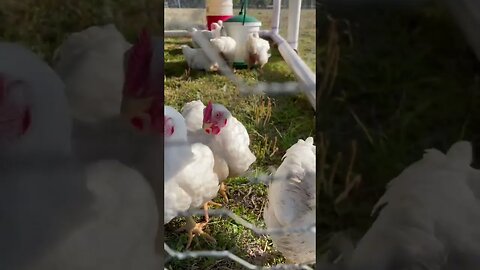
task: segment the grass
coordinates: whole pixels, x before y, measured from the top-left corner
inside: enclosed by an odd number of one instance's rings
[[[269,165],[277,167],[281,164],[281,158],[287,149],[298,140],[314,135],[315,118],[313,110],[304,96],[263,97],[255,96],[240,96],[230,79],[217,74],[193,71],[188,78],[185,71],[187,66],[180,49],[180,45],[190,43],[189,39],[166,39],[165,44],[165,103],[179,109],[187,102],[199,99],[205,103],[211,100],[225,105],[239,121],[245,125],[249,133],[251,141],[251,148],[258,159],[251,168],[258,173],[267,173]],[[271,266],[286,261],[274,247],[268,237],[255,235],[249,230],[227,218],[213,217],[206,230],[217,240],[216,246],[201,238],[193,240],[192,250],[228,250],[255,265]],[[267,201],[266,187],[262,184],[251,184],[245,178],[239,177],[228,181],[230,201],[225,207],[250,222],[260,227],[264,226],[262,213]],[[236,75],[251,83],[259,80],[280,82],[295,80],[294,76],[276,50],[272,50],[272,57],[266,66],[263,76],[254,70],[238,70]],[[302,25],[299,52],[310,67],[315,70],[315,11],[303,11],[302,18],[306,18]],[[172,260],[166,266],[170,269],[244,269],[239,265],[228,259],[197,258],[182,261]],[[187,240],[187,236],[173,231],[185,222],[182,218],[178,218],[165,226],[166,243],[178,251],[184,251]],[[249,10],[249,14],[262,21],[263,25],[270,25],[271,10]],[[177,9],[175,14],[169,15],[168,8],[165,13],[166,19],[170,21],[169,16],[182,17]],[[285,36],[286,30],[284,26],[280,32]],[[216,198],[215,202],[224,203],[222,199]]]
[[[317,217],[318,242],[326,243],[326,239],[334,232],[345,231],[356,240],[367,230],[374,220],[370,215],[370,211],[385,189],[385,185],[411,163],[421,158],[424,149],[433,148],[445,151],[458,139],[470,140],[474,146],[474,153],[478,156],[480,144],[479,121],[480,112],[479,65],[461,33],[448,13],[443,7],[431,3],[413,8],[400,8],[372,6],[350,7],[332,4],[320,12],[319,39],[317,48],[321,66],[319,98],[319,124],[318,129],[329,144],[328,151],[322,151],[326,158],[323,167],[326,176],[321,179],[322,188],[334,168],[337,153],[342,152],[343,157],[333,179],[332,189],[320,189]],[[361,174],[363,180],[342,203],[336,205],[332,202],[344,188],[351,140],[357,144],[357,157],[352,170],[352,174]],[[335,28],[328,16],[336,20]]]

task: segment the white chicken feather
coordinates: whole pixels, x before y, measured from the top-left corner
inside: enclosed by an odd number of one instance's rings
[[[437,269],[441,270],[460,269],[469,270],[477,269],[480,264],[480,207],[480,171],[469,167],[472,160],[472,148],[469,142],[461,141],[454,144],[446,155],[435,149],[427,150],[422,159],[411,165],[388,184],[387,190],[373,209],[374,212],[383,206],[376,220],[355,249],[349,262],[349,269]]]
[[[287,150],[282,163],[278,168],[274,175],[273,180],[268,189],[268,198],[269,202],[263,213],[267,228],[292,228],[306,226],[315,224],[316,202],[316,186],[315,182],[316,176],[316,157],[315,159],[316,148],[313,143],[313,138],[309,137],[305,141],[301,139]],[[296,263],[315,263],[315,241],[316,237],[314,232],[308,231],[307,232],[291,233],[280,235],[271,235],[274,244],[277,248],[289,260]]]

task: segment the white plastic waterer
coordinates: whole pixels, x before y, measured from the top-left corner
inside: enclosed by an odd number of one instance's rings
[[[246,43],[249,33],[259,33],[262,23],[255,18],[251,16],[245,16],[241,11],[240,15],[234,16],[229,19],[223,23],[227,34],[237,42],[235,58],[234,59],[234,67],[238,68],[248,66],[245,62],[246,53]]]

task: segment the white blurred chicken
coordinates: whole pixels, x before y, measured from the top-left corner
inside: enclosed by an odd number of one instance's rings
[[[189,69],[199,70],[203,70],[209,72],[218,71],[219,67],[218,63],[210,60],[210,59],[204,51],[199,45],[202,38],[207,42],[205,44],[213,45],[207,41],[209,41],[214,38],[221,36],[222,20],[217,23],[212,23],[212,31],[204,30],[200,31],[193,27],[192,36],[192,42],[195,48],[191,48],[187,45],[182,45],[181,48]],[[209,48],[213,48],[211,45]]]
[[[189,69],[199,70],[203,70],[209,72],[218,71],[219,67],[218,63],[212,62],[201,48],[191,48],[187,45],[182,45],[181,47]]]
[[[192,36],[192,43],[194,48],[200,48],[199,44],[198,39],[202,38],[200,36],[207,40],[213,39],[213,38],[222,36],[221,35],[221,31],[223,24],[221,20],[216,23],[215,22],[211,24],[211,29],[213,30],[198,30],[195,28],[192,29],[191,38]]]
[[[235,40],[232,38],[228,36],[223,36],[221,35],[221,31],[214,31],[214,36],[210,41],[210,42],[214,48],[218,50],[218,51],[222,57],[226,62],[228,64],[232,67],[234,60],[236,52],[236,48],[237,44]],[[220,29],[224,26],[221,24],[219,25]]]
[[[270,45],[268,41],[263,39],[259,37],[258,33],[250,33],[248,36],[246,46],[247,52],[245,61],[249,68],[258,64],[262,70],[263,66],[267,63],[270,56],[271,56],[270,52]]]
[[[71,125],[69,121],[68,107],[64,92],[64,86],[61,80],[49,66],[36,55],[21,45],[12,43],[0,42],[0,217],[0,249],[3,253],[0,257],[0,269],[28,269],[54,245],[81,220],[91,213],[89,209],[91,201],[90,195],[80,178],[72,177],[70,157],[71,150],[70,141]]]
[[[275,172],[273,179],[269,186],[268,193],[268,198],[269,202],[263,213],[266,225],[268,229],[279,228],[287,229],[315,225],[316,215],[316,183],[316,148],[313,142],[313,138],[309,137],[305,141],[301,139],[287,150],[282,163]],[[276,248],[291,262],[302,264],[307,264],[315,263],[315,241],[316,237],[315,232],[307,231],[308,232],[290,233],[280,235],[274,234],[270,235]]]
[[[163,154],[161,150],[163,143],[163,52],[163,38],[152,37],[147,29],[142,29],[138,39],[132,47],[121,54],[122,60],[120,64],[122,76],[105,78],[105,82],[112,85],[116,84],[115,80],[123,78],[121,82],[121,91],[116,90],[104,95],[104,99],[109,99],[111,95],[117,95],[121,102],[114,102],[118,108],[116,114],[109,117],[101,117],[98,113],[92,122],[88,122],[81,119],[75,119],[72,135],[73,145],[76,156],[83,162],[91,162],[104,159],[112,159],[117,160],[138,171],[148,180],[154,191],[158,209],[162,208],[163,193],[161,189],[163,173],[161,165],[163,161]],[[85,89],[83,101],[94,100],[96,94]],[[95,79],[95,74],[84,72],[84,80]],[[83,104],[93,107],[100,105],[88,102]],[[157,248],[163,248],[163,243],[157,241]],[[98,89],[99,92],[106,89]]]
[[[249,147],[250,143],[249,135],[244,125],[240,122],[221,104],[212,104],[210,101],[206,107],[201,101],[197,100],[185,104],[182,110],[182,114],[185,118],[188,131],[188,138],[190,142],[200,142],[210,147],[215,157],[215,165],[214,170],[221,182],[220,192],[223,197],[228,202],[224,180],[230,177],[236,177],[245,173],[256,159],[255,155],[251,151]]]
[[[72,135],[75,154],[83,161],[91,161],[101,159],[117,159],[147,174],[139,164],[144,160],[148,149],[156,142],[164,143],[159,136],[163,131],[161,123],[163,91],[162,76],[163,60],[163,40],[151,37],[146,29],[141,32],[137,41],[133,46],[126,42],[121,33],[112,24],[101,27],[95,26],[78,33],[72,34],[57,51],[55,59],[58,73],[62,74],[67,84],[66,92],[73,109],[74,122]]]
[[[372,213],[380,212],[376,220],[368,231],[359,242],[348,263],[348,269],[375,269],[379,270],[396,269],[430,269],[453,270],[457,269],[468,270],[478,269],[480,262],[480,171],[470,167],[472,160],[472,148],[470,143],[465,141],[456,142],[445,155],[436,149],[427,149],[422,159],[411,165],[389,183],[386,191],[374,208]]]
[[[84,162],[89,162],[101,159],[116,159],[140,171],[153,184],[162,182],[163,173],[156,169],[162,161],[155,154],[155,147],[163,143],[161,135],[163,131],[162,119],[163,111],[162,101],[163,97],[162,86],[163,70],[163,39],[151,37],[147,31],[142,31],[137,42],[128,51],[117,47],[126,48],[123,38],[112,25],[104,28],[94,27],[72,36],[79,38],[91,32],[115,37],[103,42],[96,43],[96,47],[86,46],[84,53],[96,55],[108,49],[114,50],[103,58],[90,61],[72,61],[68,69],[70,73],[69,78],[75,81],[96,81],[99,86],[93,91],[84,84],[75,84],[67,93],[73,89],[83,97],[76,99],[69,95],[69,102],[79,104],[74,112],[73,140],[73,147],[76,155]],[[105,102],[109,102],[112,107],[108,114],[92,114],[87,118],[82,116],[90,110],[97,111]],[[88,71],[96,68],[93,63],[102,59],[111,63],[104,64],[105,70],[100,72]],[[75,46],[68,46],[68,41],[61,48],[65,55],[74,54]],[[65,62],[59,55],[60,63]],[[111,74],[102,78],[101,74]],[[105,40],[99,37],[99,41]],[[159,193],[160,198],[164,195]]]
[[[208,211],[208,206],[216,195],[219,187],[219,181],[213,170],[214,166],[214,157],[212,151],[205,145],[198,143],[190,144],[187,139],[187,130],[184,119],[180,113],[171,107],[165,106],[164,112],[165,152],[164,168],[165,172],[164,187],[164,223],[167,223],[181,212],[194,208],[204,207],[205,213],[205,222],[197,224],[193,221],[192,217],[187,217],[187,224],[179,230],[187,230],[189,236],[187,249],[190,245],[194,235],[201,235],[206,236],[209,240],[214,241],[214,239],[203,232],[203,228],[209,221]]]
[[[123,62],[123,58],[124,54],[131,46],[113,24],[109,24],[104,26],[92,26],[83,31],[71,34],[56,51],[54,58],[55,69],[65,83],[67,96],[74,117],[79,120],[86,122],[93,122],[106,119],[119,115],[122,96],[122,90],[124,81]]]
[[[0,269],[31,269],[35,270],[58,269],[159,269],[159,259],[154,253],[154,237],[158,223],[153,196],[145,180],[137,173],[115,161],[96,162],[86,166],[77,162],[72,154],[70,143],[71,122],[63,83],[50,67],[30,51],[16,44],[0,43],[0,159],[0,215],[5,222],[0,222],[0,247],[2,254],[0,261]]]

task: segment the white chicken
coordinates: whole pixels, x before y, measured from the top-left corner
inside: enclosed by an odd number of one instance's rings
[[[228,65],[232,66],[235,58],[237,42],[234,39],[228,36],[221,36],[221,31],[217,31],[213,33],[215,34],[214,38],[210,39],[210,42],[215,49],[219,52],[222,57],[226,62]],[[222,27],[221,24],[220,27]]]
[[[214,239],[203,232],[203,227],[208,223],[209,219],[207,208],[212,199],[216,196],[219,186],[218,178],[213,171],[214,165],[214,157],[212,151],[205,145],[198,143],[190,144],[187,139],[187,130],[184,119],[180,113],[171,107],[165,106],[164,112],[165,118],[164,122],[165,142],[165,155],[164,166],[164,223],[167,223],[181,212],[194,208],[204,207],[205,213],[205,223],[195,224],[191,216],[187,218],[187,224],[183,229],[187,230],[189,234],[187,249],[190,245],[194,234],[206,236],[210,241]]]
[[[243,124],[236,119],[222,104],[212,104],[210,101],[206,107],[200,100],[186,103],[182,109],[182,114],[185,118],[188,131],[188,138],[191,143],[198,142],[209,146],[213,153],[215,158],[215,165],[214,170],[221,182],[220,193],[224,198],[228,202],[224,180],[230,177],[235,177],[240,176],[246,172],[252,163],[256,161],[256,158],[249,148],[250,142],[249,134]]]
[[[249,68],[258,64],[262,70],[263,66],[267,63],[269,58],[272,55],[269,53],[270,49],[270,45],[268,41],[263,39],[259,37],[258,33],[249,33],[247,40],[246,47],[246,52],[247,50],[246,57],[245,61]]]
[[[183,45],[181,46],[183,54],[186,60],[187,64],[190,69],[199,70],[203,70],[209,72],[218,71],[219,67],[218,63],[212,62],[201,48],[195,49],[196,48],[191,48],[187,45]]]
[[[0,257],[0,269],[17,269],[31,263],[43,255],[46,249],[57,242],[63,233],[75,226],[78,219],[85,216],[89,200],[88,192],[76,178],[67,183],[60,166],[56,168],[55,162],[68,158],[71,152],[70,139],[71,126],[69,121],[68,108],[64,92],[64,85],[52,69],[36,55],[19,44],[0,42],[0,105],[0,214],[2,221],[0,225],[0,249],[3,253]],[[48,180],[42,186],[40,180]],[[47,168],[49,162],[54,163]]]
[[[305,141],[301,139],[287,150],[282,163],[278,168],[268,189],[268,205],[265,209],[263,214],[267,229],[282,228],[286,229],[314,225],[316,218],[316,152],[316,148],[313,142],[313,138],[309,137]],[[308,264],[315,263],[315,241],[316,237],[315,232],[307,231],[308,232],[290,233],[278,235],[276,234],[271,235],[274,244],[277,248],[284,255],[286,259],[292,262],[302,264]]]
[[[122,89],[124,80],[123,65],[123,58],[124,54],[131,46],[113,24],[102,26],[92,26],[83,31],[71,34],[56,51],[54,58],[54,63],[55,69],[65,83],[67,96],[73,115],[76,119],[86,122],[93,122],[102,120],[119,115],[122,96]]]
[[[76,119],[72,133],[75,154],[83,162],[91,162],[103,159],[113,159],[118,160],[130,167],[139,171],[149,182],[153,188],[159,210],[162,206],[163,194],[161,190],[163,171],[161,166],[163,155],[159,150],[163,144],[163,61],[163,38],[151,37],[147,30],[143,29],[134,45],[123,54],[123,91],[116,93],[122,101],[118,105],[118,113],[109,118],[98,118],[93,122],[87,122]],[[91,100],[91,92],[85,91],[85,100]],[[163,248],[163,243],[157,242],[157,248]]]
[[[159,269],[159,256],[154,255],[153,237],[158,224],[153,196],[144,179],[137,173],[115,161],[96,162],[86,167],[76,161],[71,151],[70,141],[71,121],[62,81],[50,67],[30,51],[19,45],[10,43],[0,43],[0,159],[0,215],[4,222],[0,222],[0,247],[2,254],[0,261],[0,269],[31,269],[35,270],[58,269]]]
[[[121,79],[121,92],[116,91],[109,93],[117,95],[121,102],[115,102],[118,112],[108,118],[98,117],[92,122],[87,122],[80,119],[75,119],[72,135],[75,154],[84,162],[89,162],[101,159],[113,159],[118,160],[142,172],[145,177],[153,184],[162,181],[152,181],[164,174],[158,170],[159,165],[152,161],[150,153],[158,152],[155,148],[164,142],[161,136],[163,129],[162,119],[163,109],[162,101],[163,97],[162,71],[163,59],[163,40],[151,37],[147,32],[143,30],[138,41],[128,50],[122,56],[123,67]],[[85,90],[83,100],[93,100],[97,94]],[[114,78],[108,79],[104,78],[106,83],[115,85]],[[94,74],[85,74],[85,80],[94,79]],[[91,107],[98,106],[98,103],[92,103]],[[164,194],[157,194],[160,198]]]
[[[477,269],[480,264],[480,171],[470,167],[472,160],[472,148],[470,143],[465,141],[456,142],[445,155],[436,149],[427,149],[422,159],[411,165],[389,183],[386,192],[377,203],[372,212],[380,211],[376,220],[368,231],[360,241],[348,262],[348,268],[353,270],[360,269],[431,269],[452,270],[456,269],[471,270]]]
[[[200,48],[198,40],[201,36],[207,40],[213,39],[213,38],[222,36],[221,35],[221,31],[223,23],[221,20],[216,23],[215,22],[211,24],[211,29],[213,30],[198,30],[195,28],[192,29],[191,38],[192,36],[192,43],[194,48]]]

